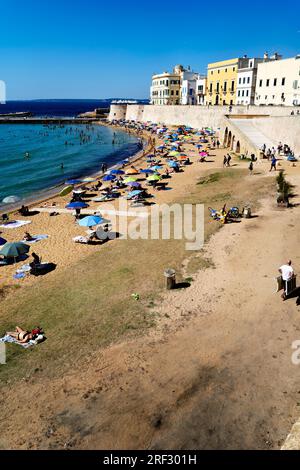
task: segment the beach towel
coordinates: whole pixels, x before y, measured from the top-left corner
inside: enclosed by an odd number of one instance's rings
[[[34,235],[32,236],[33,240],[27,241],[26,239],[25,243],[29,243],[30,244],[35,243],[41,240],[43,240],[49,238],[49,236],[47,235]],[[24,240],[21,240],[21,242],[24,242]]]
[[[24,273],[17,273],[13,275],[13,278],[16,279],[22,279],[26,277],[26,274]]]
[[[31,223],[31,221],[15,220],[13,221],[12,221],[2,225],[0,225],[1,228],[10,228],[8,229],[18,228],[20,227]]]
[[[27,343],[22,343],[18,342],[16,338],[14,338],[8,335],[3,336],[5,337],[0,338],[0,342],[5,343],[12,343],[17,344],[21,346],[25,349],[29,348],[38,344],[45,341],[46,339],[46,337],[42,334],[38,336],[36,340],[31,340]]]
[[[14,338],[8,335],[3,336],[5,337],[0,338],[0,342],[5,343],[13,343],[17,344],[21,346],[25,349],[26,349],[33,346],[35,343],[35,342],[31,340],[27,343],[20,343]]]

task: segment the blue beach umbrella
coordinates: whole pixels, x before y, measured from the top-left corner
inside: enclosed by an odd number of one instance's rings
[[[83,202],[77,201],[75,202],[73,202],[66,205],[66,208],[69,209],[81,209],[89,207],[89,205]]]
[[[14,242],[12,243],[6,243],[3,247],[0,252],[0,255],[2,255],[7,258],[16,258],[19,256],[29,252],[30,248],[30,246],[22,242]]]
[[[106,174],[103,178],[103,181],[113,181],[115,178],[115,176],[111,174],[107,175]]]
[[[174,168],[178,167],[178,163],[174,161],[169,161],[168,163],[169,167]]]
[[[155,172],[151,169],[150,168],[146,169],[142,169],[140,172],[140,173],[151,174]]]
[[[136,182],[128,182],[127,185],[132,187],[139,188],[141,187],[140,183]]]
[[[70,185],[74,185],[82,183],[82,180],[72,179],[71,179],[67,181],[66,180],[65,184]]]
[[[164,167],[157,165],[153,166],[152,165],[151,169],[157,171],[162,169]]]
[[[87,216],[80,220],[79,223],[80,226],[91,227],[95,226],[102,223],[102,222],[106,220],[101,217],[97,216]]]
[[[136,190],[129,192],[127,196],[128,197],[133,197],[138,195],[143,191],[139,190]]]
[[[118,169],[114,169],[110,171],[110,174],[113,175],[123,175],[126,173],[122,170]]]

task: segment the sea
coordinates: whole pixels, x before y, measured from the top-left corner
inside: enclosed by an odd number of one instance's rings
[[[8,196],[16,196],[21,199],[21,203],[28,200],[42,198],[69,179],[76,179],[93,174],[100,171],[102,163],[106,163],[109,167],[137,153],[139,147],[137,138],[122,131],[99,125],[83,125],[67,124],[62,126],[56,125],[28,124],[0,124],[0,207],[1,211],[8,207],[1,201]],[[110,101],[74,100],[43,100],[41,101],[14,101],[0,106],[0,114],[19,112],[32,112],[35,116],[46,117],[74,117],[81,113],[91,111],[99,107],[106,108],[110,105]]]

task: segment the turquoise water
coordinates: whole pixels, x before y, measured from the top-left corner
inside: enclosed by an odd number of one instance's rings
[[[110,166],[136,153],[138,149],[136,137],[104,126],[66,125],[62,127],[24,124],[2,124],[0,128],[0,208],[6,207],[1,202],[5,197],[15,195],[23,199],[52,188],[71,178],[76,178],[94,173],[100,170],[102,162],[106,162]],[[24,155],[29,152],[29,158]]]

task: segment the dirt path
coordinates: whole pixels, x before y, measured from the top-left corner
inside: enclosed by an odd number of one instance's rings
[[[216,449],[279,448],[299,415],[300,409],[300,369],[291,362],[291,343],[300,337],[300,311],[295,298],[282,303],[279,294],[274,294],[276,270],[288,257],[292,258],[296,271],[300,268],[298,208],[278,211],[267,198],[256,218],[228,225],[212,237],[205,250],[214,266],[196,275],[190,288],[166,293],[160,306],[153,308],[161,317],[158,329],[153,330],[149,336],[118,344],[92,356],[85,370],[76,371],[61,379],[47,383],[43,380],[27,388],[25,381],[9,400],[10,406],[4,414],[19,411],[19,426],[16,430],[13,424],[0,422],[1,433],[0,446],[8,448],[112,448],[189,449],[193,448]],[[23,406],[32,396],[36,397],[35,413]],[[2,403],[8,402],[4,394]],[[299,183],[295,175],[294,182]]]

